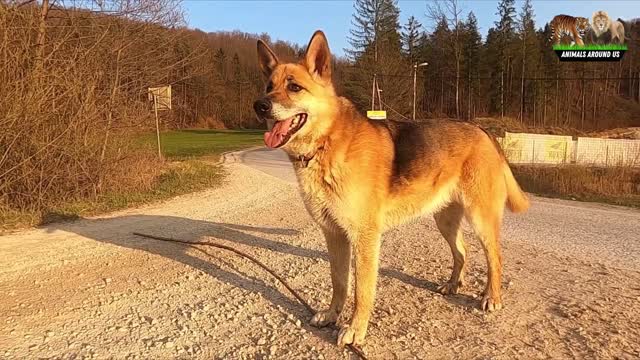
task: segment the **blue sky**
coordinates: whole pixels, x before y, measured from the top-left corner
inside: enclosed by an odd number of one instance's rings
[[[260,1],[250,0],[184,0],[189,28],[198,28],[204,31],[237,30],[252,33],[269,33],[272,39],[279,39],[306,45],[312,33],[319,28],[326,32],[333,54],[344,55],[343,48],[348,47],[348,37],[353,11],[353,0],[324,0],[306,1],[282,0],[276,1],[264,0]],[[621,18],[626,19],[640,17],[640,0],[602,0],[598,1],[578,0],[557,1],[551,0],[533,0],[537,26],[541,27],[557,14],[590,17],[595,10],[606,10],[613,19]],[[461,0],[464,17],[470,11],[474,12],[478,19],[483,36],[497,19],[497,8],[498,0]],[[434,0],[399,0],[401,15],[401,22],[405,23],[409,16],[414,15],[428,31],[433,25],[426,17],[426,6]],[[520,10],[523,1],[516,1],[516,10]]]

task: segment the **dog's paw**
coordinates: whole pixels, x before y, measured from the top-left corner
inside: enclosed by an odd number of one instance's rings
[[[337,342],[338,346],[343,347],[350,344],[357,345],[361,345],[364,341],[366,333],[366,327],[358,327],[351,325],[347,326],[343,326],[339,332]]]
[[[487,293],[486,292],[483,296],[481,303],[481,308],[483,311],[487,311],[491,312],[496,311],[502,309],[502,303],[500,297],[495,297]]]
[[[456,282],[449,281],[439,286],[436,291],[443,295],[456,294],[457,294],[459,289],[463,286],[463,282],[460,280]]]
[[[310,322],[312,326],[317,327],[323,327],[336,322],[339,315],[334,311],[330,310],[323,310],[316,313],[312,318]]]

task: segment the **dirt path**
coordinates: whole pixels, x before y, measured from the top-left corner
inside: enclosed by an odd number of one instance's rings
[[[59,224],[0,237],[0,358],[126,359],[213,358],[349,358],[349,353],[337,350],[333,331],[309,327],[310,314],[264,272],[234,255],[207,247],[201,251],[176,244],[158,242],[131,236],[132,230],[190,240],[205,239],[231,245],[252,254],[288,279],[317,308],[327,305],[330,295],[328,262],[321,234],[307,215],[294,184],[238,163],[226,165],[229,173],[226,183],[218,189],[180,197],[160,204],[66,224]],[[364,350],[373,358],[493,358],[638,358],[640,347],[640,213],[634,210],[540,199],[527,216],[506,217],[504,235],[505,310],[487,316],[476,309],[485,278],[483,257],[476,241],[470,239],[469,285],[458,295],[445,298],[433,292],[437,284],[448,278],[451,262],[448,246],[439,236],[431,219],[419,220],[384,235],[377,306]]]

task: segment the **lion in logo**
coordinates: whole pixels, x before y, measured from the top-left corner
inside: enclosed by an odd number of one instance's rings
[[[601,10],[594,13],[592,19],[592,35],[591,37],[592,43],[602,43],[604,40],[604,34],[610,31],[610,39],[609,43],[617,42],[623,45],[625,38],[625,29],[623,24],[620,20],[612,21],[607,12]]]

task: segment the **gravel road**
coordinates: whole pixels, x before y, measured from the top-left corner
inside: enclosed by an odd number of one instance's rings
[[[291,169],[282,153],[259,149],[229,157],[236,162],[224,164],[229,176],[221,187],[152,205],[70,223],[55,224],[0,237],[0,358],[119,359],[303,358],[320,359],[351,358],[350,352],[336,349],[334,331],[309,327],[310,314],[268,274],[237,256],[212,248],[197,248],[140,238],[130,234],[135,231],[190,240],[205,240],[230,245],[254,255],[288,280],[316,309],[327,305],[330,298],[329,264],[320,231],[309,218],[299,197]],[[377,305],[364,349],[372,359],[439,358],[639,358],[640,347],[640,212],[624,208],[536,198],[529,214],[505,217],[503,237],[505,310],[487,315],[476,309],[485,279],[483,254],[476,241],[470,239],[469,285],[458,295],[443,297],[433,290],[449,276],[451,264],[449,249],[430,218],[418,220],[384,234]]]

